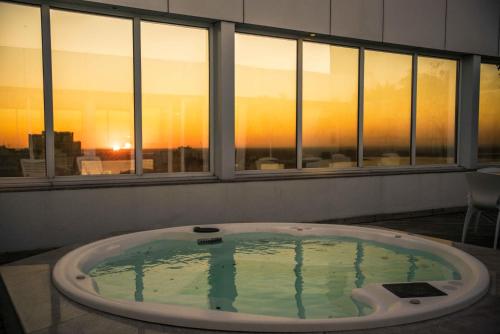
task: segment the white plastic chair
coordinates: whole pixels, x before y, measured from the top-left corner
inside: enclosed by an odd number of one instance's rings
[[[401,157],[396,153],[383,153],[378,163],[378,166],[399,166],[401,163]]]
[[[468,204],[468,208],[463,228],[462,239],[463,243],[465,240],[468,227],[473,216],[476,215],[476,230],[480,218],[481,212],[490,209],[498,209],[498,216],[496,222],[495,236],[493,248],[497,248],[498,239],[500,227],[500,175],[496,175],[478,172],[466,173],[466,177],[469,187]]]
[[[496,167],[488,167],[486,168],[478,169],[477,172],[493,174],[499,174],[500,176],[500,168]]]
[[[100,175],[104,173],[103,170],[102,162],[100,158],[101,157],[93,156],[80,156],[76,158],[79,170],[81,175]]]
[[[45,177],[46,175],[46,163],[44,159],[20,159],[23,176],[28,177]]]
[[[143,170],[146,170],[150,171],[154,170],[154,160],[152,159],[143,159]],[[135,168],[135,166],[132,167]]]

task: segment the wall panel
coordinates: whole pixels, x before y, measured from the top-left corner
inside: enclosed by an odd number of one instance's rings
[[[194,16],[216,19],[234,22],[243,22],[243,0],[169,0],[169,12],[171,13]]]
[[[445,43],[445,28],[446,6],[446,0],[385,0],[384,9],[384,42],[424,47],[438,49],[444,49]]]
[[[245,23],[288,29],[325,34],[329,34],[330,30],[330,0],[250,0],[245,2]]]
[[[167,12],[168,6],[168,0],[139,0],[141,1],[133,0],[84,0],[84,2],[89,3],[99,3],[117,6],[129,7],[133,8],[149,10],[154,11]]]
[[[94,240],[117,232],[134,231],[185,225],[216,224],[230,222],[263,222],[267,221],[298,222],[317,221],[330,219],[464,206],[466,202],[467,187],[463,173],[424,174],[295,180],[240,182],[162,186],[45,191],[0,193],[0,252],[53,247]]]
[[[500,1],[496,0],[448,0],[447,11],[446,34],[446,50],[493,56],[498,55],[500,8]]]
[[[376,41],[382,41],[383,13],[383,0],[332,0],[331,12],[331,34],[337,36]]]

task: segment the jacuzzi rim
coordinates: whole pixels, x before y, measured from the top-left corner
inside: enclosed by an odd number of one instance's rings
[[[487,293],[489,285],[489,275],[485,265],[470,255],[454,247],[418,236],[398,231],[346,225],[338,225],[267,222],[263,223],[247,223],[217,224],[209,225],[221,228],[221,232],[213,234],[252,232],[258,231],[286,233],[300,235],[324,235],[325,230],[331,235],[345,235],[367,240],[374,240],[402,246],[411,249],[420,249],[437,254],[454,265],[462,276],[462,291],[445,291],[450,294],[445,297],[427,297],[422,304],[409,306],[408,299],[402,299],[392,296],[393,300],[388,301],[391,293],[382,294],[378,286],[382,284],[370,284],[360,289],[353,289],[353,297],[370,304],[374,308],[374,312],[367,316],[326,319],[299,319],[200,309],[176,305],[106,299],[95,292],[92,279],[85,274],[82,266],[91,266],[112,254],[90,257],[97,250],[107,246],[108,251],[119,248],[126,242],[126,246],[120,251],[151,240],[156,236],[171,232],[192,232],[193,226],[173,227],[127,234],[96,241],[80,247],[68,253],[59,260],[53,270],[53,283],[60,292],[79,303],[104,312],[144,321],[176,326],[216,330],[259,332],[303,332],[365,329],[405,324],[439,317],[465,308],[476,302]],[[429,282],[439,288],[446,285],[448,281]],[[83,274],[86,279],[76,279]]]

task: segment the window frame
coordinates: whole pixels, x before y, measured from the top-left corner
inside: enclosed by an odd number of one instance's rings
[[[358,129],[357,166],[339,169],[327,168],[302,168],[302,124],[296,124],[296,147],[297,167],[293,169],[287,169],[268,171],[253,170],[235,171],[235,179],[256,178],[260,176],[264,178],[282,176],[301,175],[308,177],[315,175],[332,176],[347,176],[352,174],[369,175],[374,173],[391,174],[414,172],[464,170],[459,164],[460,160],[458,146],[461,89],[461,72],[462,56],[458,54],[455,55],[445,51],[431,51],[414,47],[405,48],[391,45],[385,45],[375,42],[358,42],[345,38],[330,36],[316,36],[312,37],[308,34],[292,33],[277,31],[271,28],[267,29],[254,27],[237,23],[235,33],[240,33],[279,38],[292,39],[297,40],[297,93],[296,122],[302,121],[302,86],[303,80],[302,61],[302,42],[318,43],[333,46],[358,48]],[[410,164],[403,166],[377,166],[363,167],[363,142],[364,104],[364,62],[366,50],[407,55],[412,56],[411,116],[410,127]],[[457,62],[455,102],[455,114],[454,163],[449,164],[416,165],[416,112],[418,56],[452,60]]]
[[[363,57],[363,64],[359,67],[363,66],[362,77],[363,87],[359,86],[358,94],[363,90],[363,99],[359,101],[358,108],[362,108],[362,114],[363,118],[358,120],[358,138],[362,138],[358,142],[358,163],[357,168],[370,169],[368,170],[412,168],[417,167],[414,163],[415,159],[413,153],[415,144],[414,137],[414,120],[416,105],[416,80],[415,53],[407,50],[402,51],[375,47],[367,47],[362,49]],[[363,142],[364,135],[364,100],[364,84],[365,62],[365,51],[369,51],[389,53],[401,55],[411,56],[412,67],[411,80],[410,105],[410,127],[409,132],[410,136],[409,141],[410,165],[390,166],[376,166],[364,167],[364,140]],[[358,75],[358,82],[361,79]],[[360,114],[359,110],[357,114]]]
[[[141,22],[157,23],[174,25],[182,27],[207,29],[208,35],[208,86],[208,96],[209,100],[208,105],[208,109],[209,113],[208,118],[208,141],[209,147],[208,157],[209,161],[208,166],[209,170],[206,172],[183,172],[161,173],[157,172],[147,173],[143,173],[141,163],[140,170],[140,174],[136,172],[137,175],[147,179],[155,179],[164,177],[169,178],[178,178],[201,177],[213,176],[215,170],[214,161],[215,157],[214,142],[215,135],[214,124],[215,102],[215,93],[214,88],[216,84],[215,80],[214,35],[214,26],[205,24],[188,24],[184,20],[183,23],[173,23],[168,19],[164,19],[156,17],[139,18],[137,24],[134,17],[134,30],[138,29],[138,32],[134,31],[134,44],[134,56],[134,67],[139,66],[138,73],[134,73],[134,84],[139,80],[141,84],[135,92],[139,100],[140,115],[135,116],[141,119],[135,123],[141,123],[140,136],[136,128],[136,143],[140,140],[141,151],[136,150],[136,171],[138,166],[137,161],[142,161],[143,153],[142,155],[142,65],[140,40],[141,34],[140,26]],[[135,95],[134,101],[138,100]]]
[[[48,123],[48,118],[46,98],[47,97],[46,88],[46,67],[44,50],[44,46],[46,43],[44,33],[44,20],[43,7],[41,3],[36,1],[16,1],[0,0],[1,2],[19,5],[24,5],[40,9],[40,29],[41,33],[40,37],[42,57],[42,81],[43,111],[43,115],[44,123],[43,121],[44,130],[47,131]],[[49,162],[47,158],[49,155],[53,155],[53,150],[47,152],[48,145],[47,143],[48,139],[46,134],[45,143],[45,155],[46,165],[45,176],[41,177],[24,176],[6,177],[0,177],[0,191],[3,184],[9,185],[14,184],[26,185],[37,184],[42,184],[49,179],[48,169],[48,164]]]
[[[483,162],[479,162],[479,143],[477,146],[476,156],[477,162],[477,168],[497,167],[500,166],[500,160],[498,161]],[[482,57],[480,64],[484,64],[500,66],[500,60],[496,60]],[[478,103],[477,110],[478,114],[477,116],[478,118],[477,139],[479,142],[479,130],[480,130],[479,126],[480,100],[479,102],[480,88],[480,82],[481,80],[479,76],[478,99]]]
[[[295,118],[296,122],[295,127],[295,152],[296,164],[295,168],[272,170],[265,171],[259,170],[236,170],[236,164],[234,164],[234,168],[235,178],[239,175],[262,175],[286,174],[295,172],[301,169],[300,167],[302,162],[302,135],[302,87],[302,40],[297,38],[287,37],[280,34],[272,35],[263,33],[257,34],[251,32],[241,31],[239,29],[235,29],[235,34],[243,34],[264,37],[279,38],[281,39],[292,40],[296,42],[296,86],[295,88],[296,92],[295,101],[296,99],[295,114]],[[236,128],[236,122],[232,125]],[[236,144],[234,152],[236,155]],[[234,69],[236,72],[236,63]],[[234,107],[234,115],[236,111]],[[236,132],[235,137],[236,139]]]
[[[461,160],[459,144],[461,129],[462,67],[465,54],[443,50],[432,50],[411,46],[405,47],[378,42],[360,41],[341,37],[322,35],[315,36],[311,34],[274,28],[259,27],[243,23],[234,23],[234,33],[243,33],[297,40],[296,133],[296,147],[297,165],[295,169],[267,171],[252,170],[246,171],[234,171],[234,176],[229,180],[221,180],[215,174],[215,154],[216,146],[215,121],[218,77],[217,70],[216,30],[213,19],[183,17],[165,12],[154,12],[132,8],[125,8],[108,4],[80,4],[41,0],[0,0],[4,2],[36,6],[40,8],[41,14],[44,108],[45,130],[47,134],[46,147],[47,177],[0,177],[0,191],[22,191],[41,190],[148,185],[178,184],[264,180],[297,179],[368,176],[450,172],[462,172],[468,169],[458,164]],[[133,28],[134,125],[136,169],[134,174],[125,175],[67,176],[55,176],[53,137],[52,76],[50,36],[50,9],[64,10],[90,14],[131,19]],[[142,174],[137,165],[142,158],[142,128],[138,127],[138,122],[142,122],[140,50],[135,44],[140,43],[140,21],[171,24],[189,27],[204,28],[208,30],[209,60],[209,172],[159,173]],[[414,120],[416,109],[416,91],[415,68],[412,68],[412,113],[410,146],[411,164],[407,166],[397,166],[363,167],[363,133],[359,129],[363,128],[364,88],[364,50],[400,53],[412,55],[412,61],[415,65],[418,56],[457,60],[455,119],[455,164],[415,165],[415,137]],[[358,71],[358,166],[340,169],[324,168],[302,168],[302,46],[303,42],[321,43],[335,46],[357,48],[359,66]],[[500,64],[496,58],[481,57],[481,63]],[[498,165],[497,162],[486,165]]]
[[[345,44],[329,42],[323,40],[319,41],[307,39],[300,39],[300,44],[302,49],[303,42],[322,44],[324,45],[331,46],[355,49],[358,51],[358,59],[357,96],[357,108],[356,121],[357,127],[356,160],[356,166],[336,169],[325,167],[316,168],[308,167],[302,167],[302,160],[297,159],[298,170],[312,173],[317,172],[323,173],[345,171],[357,171],[362,167],[363,151],[362,146],[363,136],[360,130],[363,126],[363,118],[364,108],[359,106],[364,104],[364,92],[360,92],[364,86],[364,52],[366,49],[361,45],[352,46]],[[301,86],[300,89],[301,96],[300,97],[301,104],[300,105],[300,120],[302,121],[303,105],[303,95],[302,97],[303,87]],[[301,62],[300,74],[300,80],[302,85],[303,71],[302,64]],[[300,127],[302,136],[302,124],[301,122]],[[300,148],[302,159],[302,145]],[[303,54],[301,54],[301,61],[303,60]],[[302,138],[299,141],[302,143]]]
[[[1,0],[2,2],[34,6],[40,8],[41,18],[44,109],[44,124],[46,135],[46,177],[6,177],[0,178],[0,188],[27,185],[44,185],[54,186],[72,184],[101,184],[130,182],[132,183],[150,181],[154,183],[165,181],[174,181],[186,179],[212,179],[214,175],[214,90],[215,83],[214,52],[214,26],[207,20],[188,20],[149,14],[145,14],[139,10],[116,10],[114,6],[98,7],[69,3],[57,3],[48,5],[45,1],[37,0]],[[52,60],[50,28],[50,13],[52,9],[114,18],[129,19],[132,25],[132,38],[133,52],[132,61],[134,108],[134,148],[135,172],[130,174],[100,175],[85,175],[55,176],[53,113]],[[208,33],[209,91],[209,115],[208,119],[209,129],[209,172],[201,172],[147,173],[142,173],[142,104],[140,26],[140,21],[170,24],[180,26],[206,29]]]
[[[460,57],[444,56],[437,56],[434,54],[419,53],[415,53],[414,56],[415,67],[416,73],[411,75],[418,77],[418,57],[435,58],[437,59],[452,60],[456,61],[456,72],[455,95],[455,108],[454,112],[455,116],[454,143],[454,163],[450,164],[417,165],[416,164],[416,152],[414,155],[412,151],[412,163],[416,166],[459,166],[458,162],[459,160],[459,150],[458,148],[459,142],[458,138],[459,134],[460,101],[461,83],[462,63]],[[416,113],[417,105],[416,101],[417,95],[417,77],[414,83],[415,101],[414,105],[415,111],[415,122],[412,121],[412,133],[416,135]],[[415,142],[413,146],[416,151],[416,138],[412,138]],[[415,126],[415,129],[413,129],[413,122]]]
[[[77,181],[91,179],[98,181],[105,178],[127,179],[134,176],[139,176],[138,170],[142,172],[142,159],[137,161],[138,153],[143,151],[137,149],[138,140],[142,141],[138,135],[142,130],[137,122],[139,112],[142,116],[142,107],[138,113],[137,104],[137,99],[141,100],[141,95],[137,96],[136,85],[138,80],[140,83],[140,78],[136,78],[136,40],[137,40],[135,28],[136,23],[134,17],[119,16],[115,15],[110,15],[98,12],[83,11],[78,9],[66,8],[66,5],[61,7],[57,6],[41,6],[46,8],[48,19],[48,29],[45,29],[49,35],[50,42],[48,42],[49,46],[52,44],[50,20],[50,10],[64,11],[70,13],[84,14],[128,20],[130,21],[132,30],[132,78],[133,84],[132,88],[133,100],[133,115],[134,151],[133,158],[135,162],[134,165],[135,171],[128,174],[94,175],[71,175],[67,176],[61,175],[55,175],[55,161],[49,161],[55,159],[54,152],[55,148],[54,141],[54,120],[53,97],[54,91],[52,77],[53,73],[52,54],[52,48],[47,50],[50,63],[50,71],[46,71],[50,78],[50,103],[51,107],[49,112],[51,131],[46,131],[51,138],[52,143],[50,146],[52,153],[51,157],[46,157],[47,161],[47,175],[49,179],[60,180],[72,180]],[[44,77],[47,75],[44,71]],[[42,8],[42,16],[44,15]],[[42,22],[42,30],[44,23]]]

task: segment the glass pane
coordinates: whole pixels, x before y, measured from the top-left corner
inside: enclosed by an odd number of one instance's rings
[[[178,172],[209,172],[209,67],[208,34],[207,29],[184,27],[167,24],[141,22],[142,86],[143,167],[145,173]]]
[[[497,65],[489,64],[481,64],[480,79],[480,95],[479,118],[478,158],[480,163],[493,162],[500,162],[500,70]]]
[[[235,134],[236,156],[236,170],[272,170],[290,168],[296,168],[296,51],[297,46],[295,40],[250,35],[246,34],[236,34],[235,41]]]
[[[417,95],[416,132],[416,164],[420,165],[441,164],[455,163],[455,122],[456,84],[457,62],[452,60],[424,57],[418,57]]]
[[[302,164],[303,168],[342,168],[356,166],[357,156],[357,124],[358,102],[358,49],[352,48],[332,46],[325,44],[304,42],[303,47],[303,131],[303,159]]]
[[[21,176],[42,177],[46,175],[45,158],[45,137],[44,132],[43,85],[41,39],[41,15],[39,7],[20,5],[0,2],[0,177],[14,177]]]
[[[364,166],[397,166],[410,164],[410,137],[412,76],[412,57],[408,55],[375,51],[365,51],[364,100],[364,131],[363,138]]]
[[[51,27],[55,141],[55,153],[56,175],[130,174],[134,172],[134,140],[133,55],[132,20],[55,10],[51,10]]]

